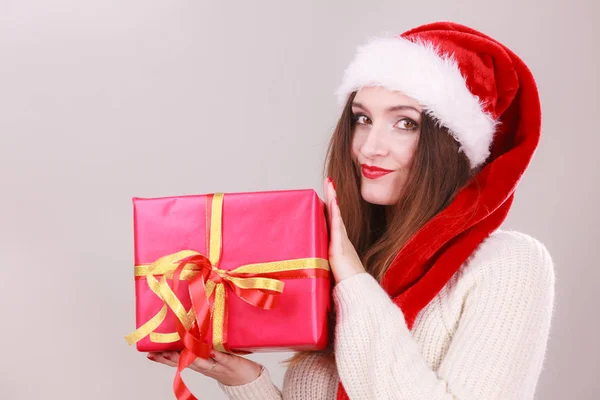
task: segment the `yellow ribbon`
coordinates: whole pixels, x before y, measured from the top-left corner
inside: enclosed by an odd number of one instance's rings
[[[319,269],[329,271],[329,265],[327,259],[317,258],[305,258],[244,265],[229,271],[217,268],[220,258],[221,250],[223,193],[218,193],[213,196],[210,220],[211,224],[208,239],[209,254],[208,258],[212,266],[212,270],[222,278],[222,282],[216,283],[209,279],[205,285],[207,301],[216,289],[214,304],[212,312],[213,326],[213,348],[219,351],[226,351],[223,345],[223,333],[226,301],[224,281],[228,281],[239,288],[244,289],[257,289],[274,291],[279,293],[283,293],[284,283],[277,279],[262,277],[237,277],[232,275],[245,273],[254,274],[264,274],[298,270]],[[142,277],[146,279],[149,287],[155,295],[163,301],[164,305],[156,314],[140,327],[125,337],[129,345],[134,344],[149,335],[152,342],[161,343],[177,342],[181,338],[177,332],[169,333],[160,333],[154,332],[164,320],[170,308],[188,332],[194,322],[194,311],[192,307],[187,311],[168,284],[167,279],[171,279],[181,260],[190,256],[202,254],[192,250],[184,250],[160,258],[151,264],[147,265],[136,265],[134,269],[136,277]],[[189,280],[201,271],[200,267],[192,264],[187,264],[180,274],[180,280]],[[162,276],[160,282],[156,278],[157,274]]]

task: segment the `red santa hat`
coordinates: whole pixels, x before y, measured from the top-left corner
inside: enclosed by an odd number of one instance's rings
[[[420,102],[425,112],[447,128],[458,142],[474,168],[482,168],[457,195],[452,203],[423,226],[398,253],[384,276],[382,286],[403,312],[410,329],[418,314],[437,294],[482,242],[503,223],[513,201],[515,189],[532,158],[540,138],[541,114],[538,92],[533,76],[523,61],[504,45],[478,31],[456,23],[440,22],[417,27],[397,37],[377,38],[359,47],[356,55],[346,70],[337,94],[340,104],[345,103],[349,94],[363,86],[381,86],[404,93]],[[339,385],[338,400],[347,399],[343,386]]]
[[[483,164],[490,154],[490,148],[499,117],[508,105],[506,99],[513,96],[518,87],[518,80],[509,56],[500,44],[479,35],[465,35],[457,24],[438,25],[436,29],[415,29],[395,37],[375,37],[358,47],[354,58],[345,71],[342,82],[336,92],[340,106],[345,103],[350,93],[364,86],[381,86],[391,90],[397,90],[417,100],[423,107],[425,112],[447,128],[458,142],[474,168]]]

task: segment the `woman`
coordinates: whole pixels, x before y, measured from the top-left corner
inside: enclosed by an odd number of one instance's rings
[[[512,203],[514,190],[530,161],[539,140],[541,118],[536,84],[525,64],[505,46],[474,30],[454,23],[436,23],[416,28],[398,37],[376,38],[361,46],[345,73],[338,94],[343,110],[329,147],[326,183],[324,189],[330,228],[330,262],[336,283],[333,294],[336,314],[333,352],[296,354],[286,373],[282,392],[272,384],[267,371],[252,361],[233,355],[215,353],[212,360],[197,360],[191,368],[217,380],[231,399],[371,399],[532,399],[544,358],[554,302],[554,278],[552,261],[545,247],[533,238],[517,232],[498,230]],[[178,353],[149,354],[156,361],[175,366]]]

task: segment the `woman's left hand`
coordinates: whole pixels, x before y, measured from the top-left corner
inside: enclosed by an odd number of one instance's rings
[[[338,204],[335,188],[332,181],[329,178],[324,181],[324,194],[329,226],[330,235],[329,252],[329,261],[336,283],[354,275],[366,272],[358,255],[353,245],[348,237],[345,226],[343,222]]]
[[[220,382],[224,385],[231,386],[237,386],[246,384],[252,382],[260,376],[262,371],[262,366],[255,362],[244,357],[232,354],[228,354],[213,350],[211,354],[211,359],[206,360],[198,357],[188,368]],[[177,367],[179,361],[180,353],[176,351],[150,352],[147,356],[150,360],[173,367]]]

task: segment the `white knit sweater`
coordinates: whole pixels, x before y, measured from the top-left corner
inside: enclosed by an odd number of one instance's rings
[[[499,230],[490,236],[458,271],[443,289],[417,317],[412,331],[408,330],[402,313],[377,282],[368,274],[355,275],[337,284],[333,293],[337,314],[335,345],[336,363],[329,362],[323,357],[314,355],[288,369],[284,377],[283,393],[272,383],[266,369],[254,382],[239,386],[221,386],[231,400],[335,400],[338,381],[340,377],[351,400],[403,399],[408,400],[505,400],[532,399],[543,364],[553,309],[555,280],[552,261],[545,247],[535,239],[517,232]]]

